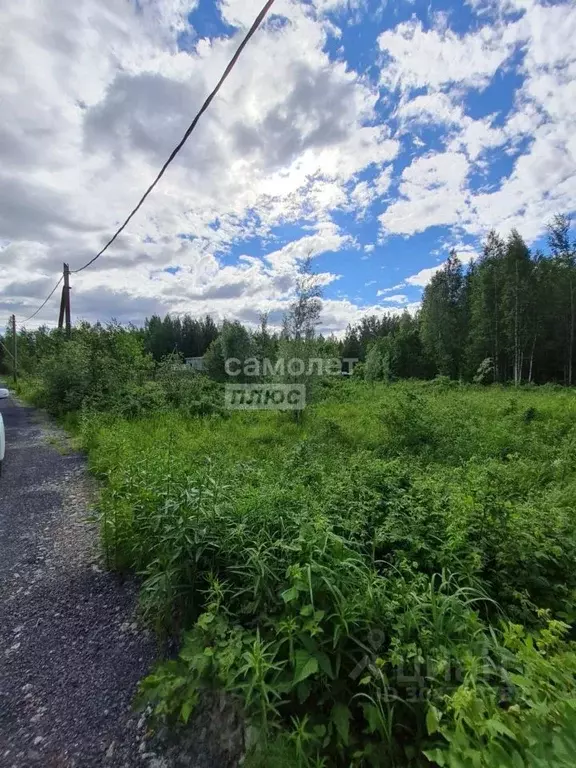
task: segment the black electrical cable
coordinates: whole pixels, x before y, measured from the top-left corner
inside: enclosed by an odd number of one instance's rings
[[[40,307],[30,316],[19,324],[24,324],[35,317],[43,308],[47,303],[63,280],[63,275],[58,281],[48,296],[44,301]]]
[[[216,86],[206,99],[179,143],[172,152],[153,182],[148,188],[136,206],[123,223],[102,249],[89,261],[81,267],[70,272],[75,274],[84,270],[96,261],[109,247],[117,238],[140,208],[148,196],[162,177],[169,166],[183,147],[201,117],[217,94],[238,60],[243,50],[260,25],[273,4],[275,0],[268,0],[260,12],[226,68]]]
[[[183,147],[202,115],[207,109],[225,81],[237,62],[243,50],[262,22],[273,4],[275,0],[268,0],[263,7],[233,56],[215,87],[206,99],[179,143],[172,152],[169,157],[152,183],[148,188],[138,203],[120,227],[101,250],[89,261],[81,267],[70,272],[74,274],[81,272],[95,262],[110,246],[122,232],[160,180],[169,166]],[[25,323],[34,318],[43,308],[52,296],[64,278],[61,277],[41,306],[31,315],[22,322]]]

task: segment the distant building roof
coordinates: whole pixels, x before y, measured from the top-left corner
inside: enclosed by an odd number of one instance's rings
[[[204,357],[202,356],[200,357],[191,357],[185,358],[185,365],[195,370],[200,370],[198,371],[204,370]]]

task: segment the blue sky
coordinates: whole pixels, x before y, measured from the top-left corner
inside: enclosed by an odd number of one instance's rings
[[[153,312],[188,312],[255,323],[263,310],[276,322],[292,298],[298,263],[310,253],[325,286],[324,331],[338,333],[367,313],[417,311],[423,288],[454,247],[465,262],[478,255],[483,237],[493,227],[504,235],[515,226],[532,245],[542,246],[546,223],[555,212],[573,213],[576,208],[576,13],[575,3],[540,0],[470,0],[464,3],[415,0],[319,0],[313,3],[279,0],[179,157],[118,243],[91,268],[74,279],[74,316],[140,322]],[[6,118],[0,134],[0,311],[26,316],[49,290],[65,258],[75,268],[91,257],[132,207],[187,126],[259,10],[261,0],[135,0],[128,2],[81,0],[67,9],[55,0],[33,0],[0,10],[0,23],[10,31],[0,92]],[[37,320],[53,325],[58,307],[48,304]]]

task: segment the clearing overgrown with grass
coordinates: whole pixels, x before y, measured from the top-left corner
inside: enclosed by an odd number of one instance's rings
[[[567,217],[557,215],[549,226],[549,256],[531,252],[515,230],[505,241],[491,232],[480,257],[465,270],[454,252],[429,282],[417,314],[366,316],[341,339],[316,335],[321,313],[321,282],[311,269],[311,254],[300,260],[281,329],[270,330],[266,313],[257,329],[188,316],[151,317],[143,327],[80,323],[69,332],[20,329],[17,341],[22,395],[62,419],[78,436],[101,483],[99,506],[105,559],[111,569],[138,573],[142,579],[141,605],[143,617],[180,650],[141,683],[140,704],[151,709],[159,723],[182,729],[216,690],[245,722],[244,765],[343,768],[427,766],[458,768],[571,768],[576,762],[576,556],[576,402],[572,388],[520,386],[523,382],[574,382],[576,251]],[[225,408],[224,385],[304,384],[308,406],[303,413],[230,411]],[[348,360],[361,360],[350,379],[341,375]],[[8,332],[0,349],[16,347]],[[11,372],[11,362],[0,354],[3,371]],[[207,376],[190,371],[199,361]]]
[[[255,766],[573,766],[576,749],[576,647],[571,642],[576,596],[576,402],[572,392],[555,387],[514,389],[465,386],[443,381],[383,384],[327,379],[300,424],[277,412],[223,412],[213,404],[204,410],[174,401],[169,387],[149,413],[121,415],[84,409],[78,426],[93,470],[103,480],[100,507],[105,554],[110,567],[142,574],[142,612],[160,633],[181,640],[179,657],[161,663],[141,685],[141,702],[151,704],[158,719],[184,728],[205,690],[225,689],[247,722],[247,764]],[[197,392],[203,377],[190,377]]]

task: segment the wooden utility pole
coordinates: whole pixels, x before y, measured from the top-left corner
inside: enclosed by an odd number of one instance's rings
[[[70,292],[69,277],[70,273],[68,264],[64,264],[64,290],[66,294],[66,306],[65,315],[66,333],[67,337],[70,337],[71,331],[71,319],[70,296]]]
[[[71,328],[70,290],[69,279],[70,272],[68,264],[64,263],[63,266],[63,274],[64,282],[62,292],[60,308],[58,326],[59,330],[62,330],[65,320],[66,335],[70,338]]]
[[[17,381],[17,346],[16,323],[16,318],[14,313],[11,318],[13,349],[12,353],[13,357],[13,380],[15,384]]]

